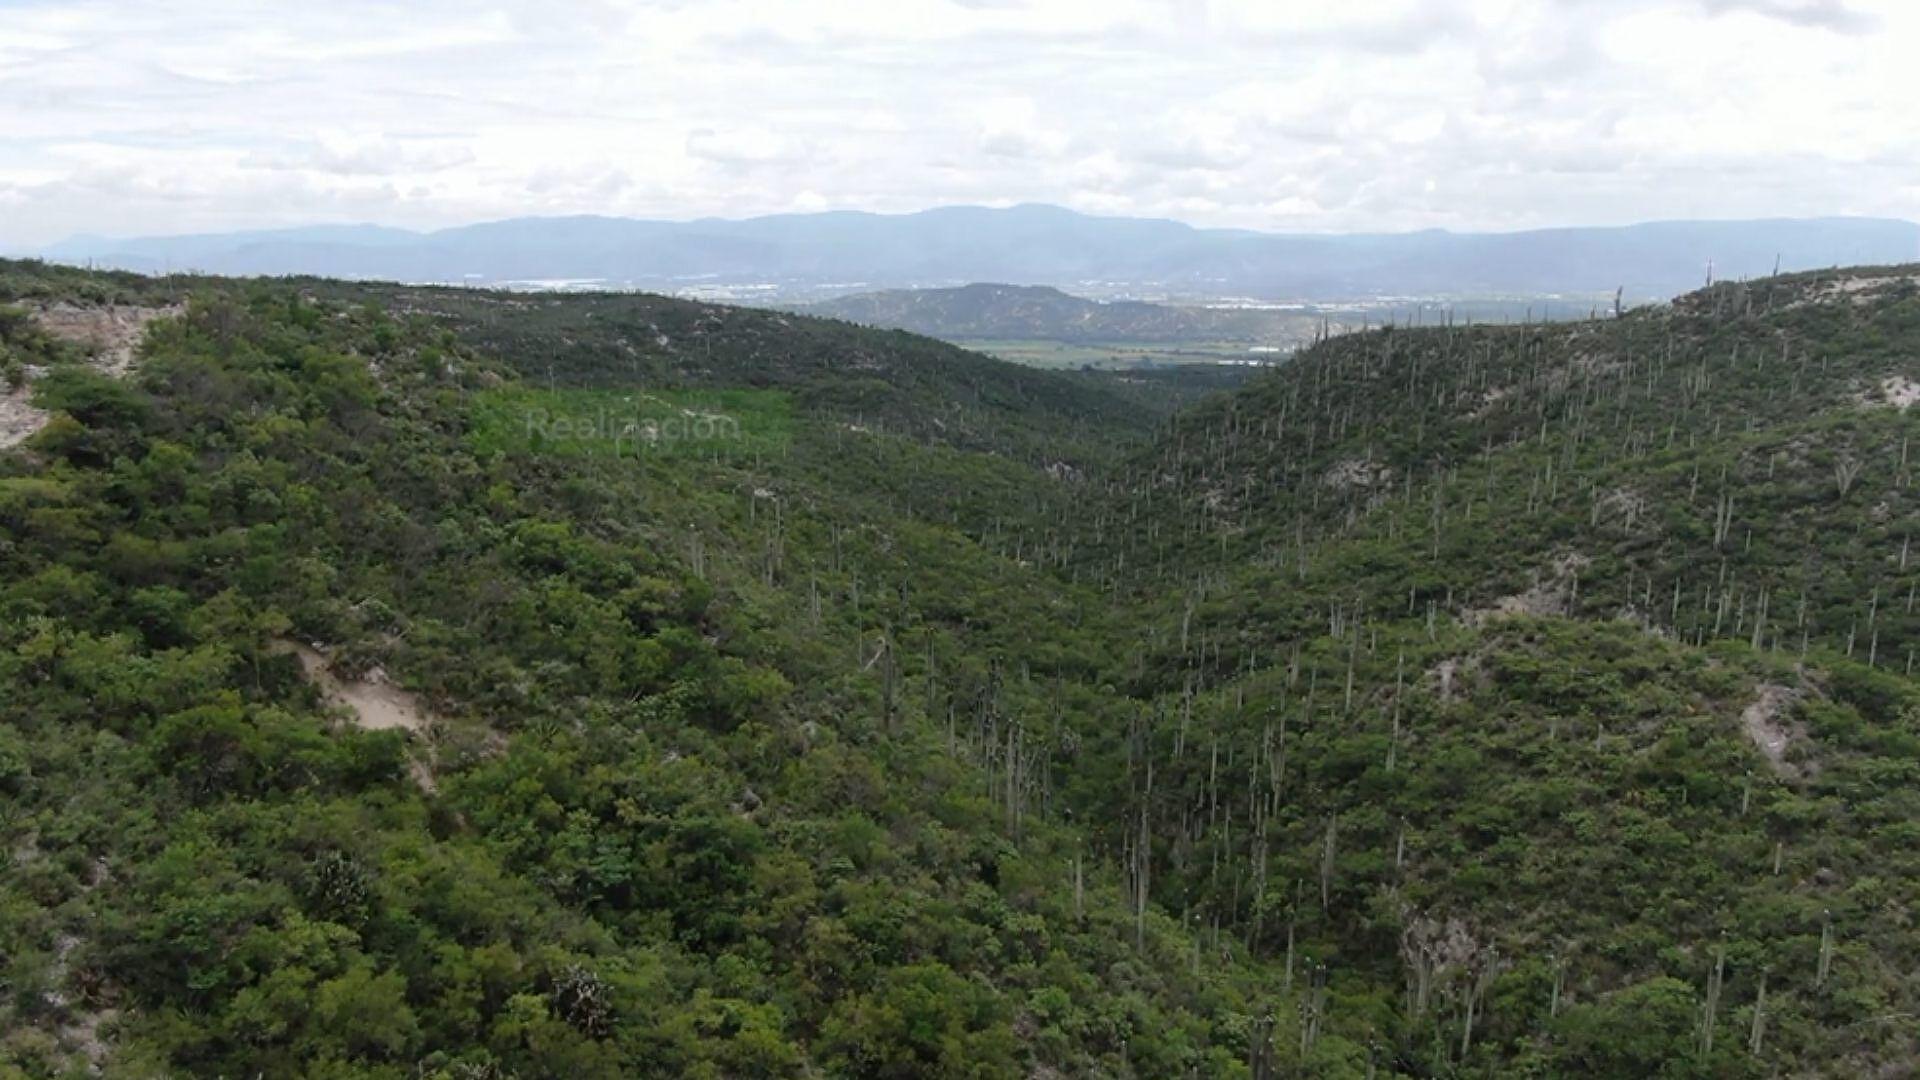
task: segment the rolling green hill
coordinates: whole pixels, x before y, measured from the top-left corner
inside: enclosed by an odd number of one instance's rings
[[[1403,328],[1337,337],[1227,393],[1201,398],[1100,374],[1027,370],[904,334],[644,296],[539,296],[304,280],[143,279],[0,263],[0,341],[47,423],[0,462],[0,955],[0,1075],[751,1076],[1750,1076],[1896,1073],[1914,1059],[1917,754],[1908,404],[1920,399],[1920,300],[1911,269],[1858,270],[1723,286],[1617,319],[1543,326]],[[44,310],[185,303],[149,325],[132,375],[110,379]]]
[[[1384,331],[1335,339],[1237,393],[1183,413],[1112,483],[1077,569],[1132,601],[1132,695],[1152,701],[1154,722],[1124,755],[1155,762],[1156,799],[1108,793],[1093,820],[1144,819],[1165,903],[1193,907],[1257,943],[1286,935],[1325,964],[1357,1021],[1395,1032],[1399,1067],[1420,1076],[1516,1071],[1548,1075],[1832,1075],[1912,1061],[1913,982],[1897,960],[1917,948],[1898,896],[1914,878],[1916,715],[1909,438],[1920,301],[1913,269],[1891,267],[1727,285],[1621,319],[1565,326]]]
[[[1111,343],[1246,342],[1286,345],[1311,339],[1319,327],[1319,317],[1298,312],[1175,305],[1137,301],[1097,301],[1074,296],[1051,287],[977,283],[959,287],[892,290],[852,295],[809,305],[808,312],[869,325],[903,329],[943,339],[1005,339]]]
[[[759,335],[776,317],[743,314],[666,381],[714,386],[723,365],[791,406],[777,452],[557,456],[477,445],[476,407],[551,361],[579,384],[622,380],[587,365],[607,341],[579,329],[606,312],[591,304],[518,342],[464,309],[420,312],[421,293],[376,287],[193,281],[188,311],[149,333],[136,378],[117,383],[38,337],[19,339],[52,422],[25,447],[0,457],[0,670],[7,988],[3,1069],[38,1076],[101,1062],[113,1074],[590,1075],[1000,1075],[1037,1068],[1096,1074],[1230,1069],[1266,989],[1252,972],[1191,971],[1187,932],[1157,913],[1140,942],[1115,878],[1025,773],[996,765],[1011,702],[1040,692],[1013,674],[1024,627],[1060,618],[1065,603],[1035,572],[948,524],[968,506],[1022,507],[1077,466],[1020,457],[1043,429],[1071,435],[1098,457],[1124,436],[1132,406],[1086,382],[1013,368],[916,339],[829,328],[833,340],[787,350]],[[7,266],[10,297],[144,300],[148,286]],[[732,314],[663,301],[651,313],[667,332]],[[943,414],[887,426],[914,393],[949,395]],[[405,722],[370,730],[365,698],[399,704]],[[989,716],[984,732],[954,733],[955,711]]]

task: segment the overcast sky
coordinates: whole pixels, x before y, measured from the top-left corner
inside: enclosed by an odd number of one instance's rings
[[[672,218],[845,208],[898,212],[951,203],[1054,202],[1086,211],[1278,230],[1502,229],[1670,218],[1853,214],[1920,218],[1920,8],[1913,0],[1530,0],[670,0],[641,4],[416,0],[403,4],[0,0],[0,248],[23,250],[81,232],[126,236],[359,220],[421,228],[527,214],[595,213]]]

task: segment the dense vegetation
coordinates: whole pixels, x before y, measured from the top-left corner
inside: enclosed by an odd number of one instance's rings
[[[910,336],[642,296],[540,297],[315,281],[154,280],[0,263],[0,336],[54,419],[0,466],[0,1075],[783,1076],[1764,1076],[1896,1071],[1913,1062],[1920,763],[1907,411],[1920,319],[1910,272],[1868,271],[1722,286],[1662,308],[1573,325],[1396,329],[1336,338],[1240,389],[1167,416],[1166,394],[1099,375],[1025,371]],[[674,454],[534,454],[474,437],[489,402],[646,388],[785,401],[777,437]],[[159,304],[186,298],[185,314],[153,325],[132,378],[112,380],[35,326],[39,304]],[[424,723],[366,729],[327,687],[404,687]]]
[[[1013,565],[885,504],[949,484],[957,451],[849,429],[834,403],[793,391],[808,426],[787,462],[486,456],[465,438],[470,402],[513,373],[435,321],[303,297],[300,286],[199,284],[189,313],[151,333],[136,383],[115,383],[72,358],[42,378],[39,396],[59,416],[1,476],[5,704],[7,1052],[15,1070],[42,1076],[98,1053],[115,1073],[557,1075],[1001,1074],[1024,1068],[1146,1073],[1230,1067],[1259,990],[1256,979],[1191,973],[1180,928],[1156,921],[1140,951],[1111,876],[1050,819],[1006,825],[1005,798],[946,748],[878,629],[903,604],[938,610],[955,635],[929,647],[958,655],[970,608],[1038,618],[1045,604]],[[317,643],[345,676],[381,668],[432,703],[431,731],[362,731],[327,714],[287,644]],[[1043,471],[993,459],[969,466],[968,482],[1011,487]],[[910,389],[917,356],[856,336],[891,365]],[[1044,381],[1063,401],[1104,399],[1070,381]],[[910,579],[924,562],[956,575],[921,586]]]

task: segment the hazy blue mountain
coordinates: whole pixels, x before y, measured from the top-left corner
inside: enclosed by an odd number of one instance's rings
[[[309,274],[422,281],[594,280],[656,289],[697,284],[767,284],[790,296],[995,280],[1063,286],[1082,292],[1159,290],[1182,295],[1325,299],[1395,295],[1583,294],[1625,288],[1630,297],[1664,297],[1701,285],[1710,262],[1722,279],[1842,264],[1892,263],[1920,258],[1920,225],[1897,220],[1848,218],[1665,222],[1606,228],[1569,228],[1498,234],[1463,234],[1434,230],[1403,234],[1306,235],[1195,228],[1169,220],[1093,217],[1051,206],[950,207],[903,215],[838,212],[670,222],[600,217],[522,218],[421,233],[365,225],[123,240],[79,236],[45,251],[47,258],[142,270],[190,269],[229,274]]]
[[[167,259],[226,258],[234,252],[260,248],[337,246],[353,248],[403,247],[420,241],[421,233],[373,225],[325,225],[296,228],[144,238],[118,239],[92,235],[79,235],[43,250],[43,256],[64,261],[111,256],[133,259]]]

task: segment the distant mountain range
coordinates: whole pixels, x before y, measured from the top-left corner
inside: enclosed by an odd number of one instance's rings
[[[1462,234],[1435,230],[1403,234],[1306,235],[1196,228],[1171,220],[1095,217],[1044,204],[1006,208],[950,207],[903,215],[840,212],[675,222],[596,217],[525,218],[426,232],[367,226],[335,226],[192,236],[121,239],[78,236],[40,253],[51,260],[150,271],[193,270],[224,274],[306,274],[426,282],[585,284],[667,290],[744,288],[771,297],[813,297],[867,290],[1001,280],[1053,285],[1093,294],[1154,292],[1180,296],[1331,300],[1386,296],[1589,295],[1624,288],[1630,298],[1665,297],[1703,284],[1710,264],[1721,279],[1845,264],[1890,263],[1920,259],[1920,226],[1905,221],[1859,218],[1664,222],[1605,228],[1568,228],[1497,234]]]

